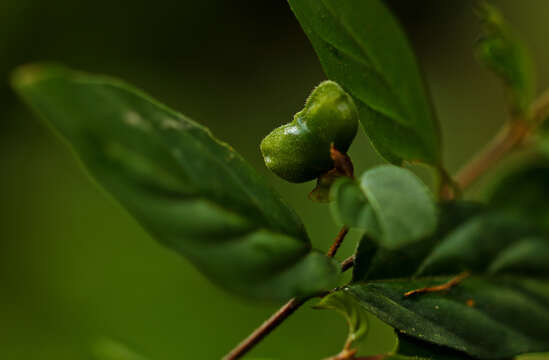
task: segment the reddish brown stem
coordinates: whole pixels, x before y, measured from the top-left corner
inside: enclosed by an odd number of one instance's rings
[[[356,255],[352,255],[345,259],[341,264],[341,272],[344,272],[354,266],[355,256]]]
[[[454,180],[462,191],[472,184],[489,169],[497,163],[506,155],[520,145],[534,129],[542,123],[548,115],[549,111],[549,90],[546,90],[531,106],[529,110],[525,115],[514,118],[503,128],[499,132],[488,145],[458,172]]]
[[[233,360],[238,359],[250,350],[289,316],[297,310],[305,301],[294,298],[289,301],[268,319],[247,338],[240,343],[239,345],[223,358],[223,360]]]
[[[329,257],[334,257],[342,243],[349,230],[346,226],[342,227],[331,246],[326,255]]]
[[[519,145],[530,130],[529,124],[521,120],[514,120],[501,130],[491,142],[465,166],[456,174],[455,181],[462,190],[468,187],[490,168],[500,161],[508,153]]]

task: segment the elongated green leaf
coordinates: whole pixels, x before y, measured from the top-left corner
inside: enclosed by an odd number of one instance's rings
[[[348,179],[342,181],[334,186],[332,196],[335,201],[333,207],[335,217],[348,226],[361,228],[383,248],[394,249],[412,243],[433,233],[436,228],[437,218],[437,210],[432,196],[428,188],[409,170],[389,165],[374,168],[365,172],[359,179],[358,184]]]
[[[353,297],[360,306],[394,327],[403,334],[431,343],[455,349],[476,358],[487,359],[509,358],[521,353],[549,351],[549,240],[547,234],[526,219],[504,211],[497,212],[487,211],[472,216],[462,209],[462,223],[454,224],[447,222],[447,229],[436,233],[440,240],[427,239],[417,245],[427,245],[415,254],[407,247],[403,247],[401,252],[384,254],[387,267],[398,267],[401,254],[409,250],[411,255],[403,261],[406,272],[377,270],[377,276],[372,276],[367,263],[373,268],[380,268],[382,263],[375,264],[377,253],[371,251],[357,252],[356,265],[368,269],[355,276],[355,282],[334,294]],[[443,291],[406,296],[407,291],[445,284],[464,270],[472,272],[471,276]],[[415,263],[416,271],[411,268]]]
[[[413,52],[401,28],[385,6],[378,0],[287,0],[312,44],[329,78],[336,81],[354,98],[358,108],[361,121],[374,147],[389,161],[399,163],[403,160],[423,162],[434,165],[440,165],[440,150],[439,129],[423,84]]]
[[[243,159],[228,145],[215,139],[207,129],[187,118],[161,105],[140,92],[117,80],[73,71],[60,67],[40,65],[31,65],[18,69],[13,78],[13,85],[22,97],[69,142],[92,176],[119,201],[153,237],[186,257],[210,278],[223,287],[238,294],[259,298],[277,299],[308,295],[333,287],[337,272],[333,262],[320,253],[312,251],[304,228],[298,217]]]
[[[532,61],[528,52],[523,44],[509,27],[499,10],[485,2],[481,2],[478,10],[478,14],[482,24],[482,34],[476,45],[476,52],[478,60],[498,76],[503,82],[507,90],[508,99],[512,111],[518,114],[526,112],[533,98],[535,92]]]
[[[535,281],[522,278],[503,278],[470,277],[449,291],[406,297],[402,295],[407,291],[448,281],[450,277],[440,278],[377,282],[352,285],[345,289],[346,293],[358,299],[364,308],[406,334],[437,344],[447,346],[479,358],[488,359],[508,358],[521,353],[547,351],[549,347],[549,282],[540,280]]]

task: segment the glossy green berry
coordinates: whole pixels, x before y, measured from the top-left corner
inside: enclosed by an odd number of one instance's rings
[[[297,183],[312,180],[333,168],[334,164],[330,154],[331,143],[338,150],[343,153],[347,151],[357,133],[358,121],[358,112],[351,97],[336,83],[332,81],[325,81],[315,88],[307,100],[304,109],[295,115],[293,121],[275,129],[262,140],[261,149],[267,167],[279,176],[288,181]]]

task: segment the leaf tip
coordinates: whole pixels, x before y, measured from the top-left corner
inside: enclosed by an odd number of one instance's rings
[[[24,88],[32,85],[65,69],[63,66],[50,63],[32,63],[18,66],[11,74],[10,81],[12,88],[18,91]]]

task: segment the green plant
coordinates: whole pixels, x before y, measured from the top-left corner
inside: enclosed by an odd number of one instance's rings
[[[207,277],[232,293],[255,299],[290,300],[225,358],[234,360],[242,356],[305,302],[319,297],[318,308],[336,310],[348,318],[349,336],[342,351],[331,359],[359,359],[362,353],[361,343],[367,332],[366,312],[372,313],[396,329],[400,346],[385,357],[508,359],[518,354],[549,351],[549,204],[549,171],[547,126],[543,122],[549,113],[549,94],[534,99],[533,75],[527,51],[496,9],[482,2],[477,9],[485,30],[477,45],[478,59],[503,80],[511,119],[481,153],[452,178],[442,162],[439,127],[410,46],[392,15],[379,0],[288,0],[294,12],[313,45],[330,80],[319,85],[292,122],[272,131],[260,147],[268,167],[286,180],[297,182],[319,179],[311,198],[325,201],[329,192],[333,216],[343,226],[326,255],[312,249],[308,236],[298,216],[231,147],[213,137],[206,128],[164,106],[119,80],[77,72],[60,66],[40,64],[23,66],[14,73],[12,84],[22,98],[68,141],[90,174],[130,212],[151,235],[195,264]],[[520,149],[519,166],[501,177],[485,203],[460,200],[462,192],[508,153]],[[355,178],[352,162],[346,153],[356,133],[359,120],[378,153],[391,164],[369,169]],[[332,259],[351,227],[364,233],[355,253],[339,265]],[[428,164],[440,180],[436,197],[404,164]],[[127,348],[106,342],[99,350],[102,354],[132,354]],[[339,273],[353,268],[352,281],[343,284]]]

